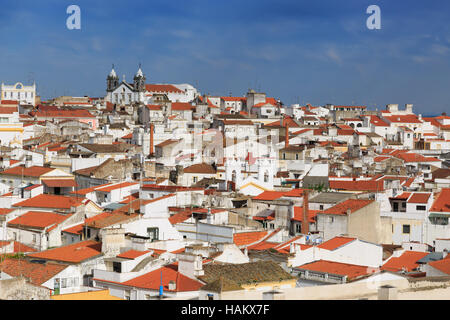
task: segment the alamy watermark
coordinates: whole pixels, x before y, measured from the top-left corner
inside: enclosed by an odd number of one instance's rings
[[[66,22],[67,29],[72,30],[77,29],[75,30],[80,30],[81,28],[81,10],[79,6],[77,5],[71,5],[67,7],[66,13],[70,15],[67,19]]]
[[[381,28],[381,10],[379,6],[375,5],[371,5],[367,8],[366,12],[367,14],[371,14],[368,18],[366,24],[368,29],[371,30],[380,30]]]

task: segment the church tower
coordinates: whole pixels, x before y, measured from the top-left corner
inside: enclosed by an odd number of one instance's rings
[[[141,69],[141,65],[139,65],[139,68],[134,78],[134,91],[137,92],[144,92],[145,90],[145,84],[146,78]]]
[[[114,69],[114,64],[110,73],[107,78],[107,92],[111,92],[115,90],[119,85],[119,78],[116,73]]]

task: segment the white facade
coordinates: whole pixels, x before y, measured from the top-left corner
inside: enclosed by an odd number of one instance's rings
[[[19,82],[13,85],[6,85],[2,83],[0,88],[1,92],[0,95],[2,100],[8,100],[17,101],[21,104],[27,104],[35,106],[36,92],[36,84],[34,83],[30,86],[26,86]]]

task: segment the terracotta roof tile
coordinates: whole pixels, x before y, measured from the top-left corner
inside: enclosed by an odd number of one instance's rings
[[[119,258],[128,259],[133,260],[150,252],[151,251],[144,251],[131,250],[124,252],[116,256]]]
[[[57,195],[42,194],[15,204],[14,203],[13,207],[34,207],[43,208],[64,209],[69,209],[73,206],[77,207],[82,204],[83,199],[72,197]]]
[[[250,232],[236,233],[233,236],[233,242],[238,246],[242,246],[251,244],[255,243],[260,240],[262,240],[265,236],[269,235],[267,231],[258,231],[254,232]]]
[[[381,269],[394,272],[398,272],[404,270],[410,272],[416,269],[420,265],[416,262],[429,254],[428,252],[405,251],[400,257],[394,257],[390,259],[385,263],[383,265]]]
[[[353,213],[358,210],[374,202],[374,200],[349,199],[347,200],[342,202],[322,212],[326,214],[346,215],[347,214],[347,210],[350,210],[350,213]]]
[[[358,240],[356,238],[346,237],[335,237],[319,245],[318,248],[319,248],[332,251],[347,244],[356,240]]]
[[[342,276],[347,276],[347,280],[353,280],[359,277],[364,276],[368,274],[375,273],[376,269],[365,266],[356,265],[322,260],[296,267],[296,269],[301,269],[320,272],[325,273]]]
[[[56,261],[72,263],[80,263],[86,260],[102,255],[102,244],[98,242],[89,240],[81,242],[37,253],[29,254],[28,257],[33,258]]]
[[[29,279],[30,282],[35,285],[41,285],[54,277],[68,267],[68,265],[52,263],[40,264],[25,260],[11,259],[7,259],[1,263],[0,266],[1,271],[13,277],[23,276]]]
[[[40,212],[30,211],[8,222],[8,227],[26,227],[40,229],[44,229],[54,225],[57,225],[69,218],[72,215],[64,215],[56,213],[50,212]]]
[[[430,212],[443,212],[450,213],[450,189],[446,188],[441,191],[435,200],[430,210]]]

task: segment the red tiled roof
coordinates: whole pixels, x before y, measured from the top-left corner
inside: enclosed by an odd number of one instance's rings
[[[303,207],[294,206],[294,217],[291,219],[295,221],[303,222]],[[322,211],[318,210],[313,210],[309,209],[308,214],[308,220],[310,223],[314,223],[315,222],[315,218],[317,214],[318,213]]]
[[[184,173],[192,173],[211,174],[216,174],[216,169],[215,169],[210,165],[205,163],[201,163],[199,164],[195,164],[190,166],[186,168],[184,168]]]
[[[17,108],[11,107],[0,107],[0,114],[14,114],[12,113],[18,112]]]
[[[409,198],[408,203],[417,203],[424,204],[428,203],[428,201],[431,195],[431,193],[413,193],[413,195]]]
[[[82,204],[83,199],[72,197],[57,195],[42,194],[15,204],[14,203],[13,207],[30,207],[43,208],[64,209],[69,209],[73,206],[77,207]]]
[[[394,156],[406,162],[440,162],[441,160],[435,158],[429,157],[425,157],[419,154],[411,153],[399,153]]]
[[[195,110],[195,106],[194,106],[189,103],[174,102],[173,104],[172,102],[171,110],[174,111],[190,111]]]
[[[72,215],[64,215],[51,212],[40,212],[30,211],[8,222],[8,227],[15,227],[20,226],[33,228],[40,229],[44,229],[51,226],[59,224],[70,217]]]
[[[132,260],[137,258],[150,252],[151,251],[144,251],[131,250],[127,251],[116,256],[119,258],[127,259],[131,259]]]
[[[22,253],[37,252],[37,250],[24,244],[20,242],[14,241],[14,253]]]
[[[434,268],[448,275],[450,275],[450,258],[447,258],[442,260],[429,262],[429,265]]]
[[[354,213],[356,211],[361,209],[374,202],[374,200],[351,199],[347,200],[337,204],[334,206],[322,212],[326,214],[346,215],[348,210],[350,210],[350,213]]]
[[[127,286],[146,289],[159,291],[162,279],[163,290],[167,292],[183,292],[198,291],[203,285],[202,283],[196,280],[189,278],[178,272],[178,265],[172,264],[150,272],[138,277],[122,283],[122,284]],[[176,290],[169,290],[169,282],[173,280],[176,284]]]
[[[61,109],[57,109],[59,110],[49,110],[33,112],[30,112],[30,115],[43,118],[95,118],[95,116],[91,114],[88,110],[78,109],[67,110]]]
[[[384,191],[384,184],[383,180],[374,181],[372,180],[349,181],[340,180],[329,180],[330,189],[342,190],[353,191],[376,191],[380,192]]]
[[[110,213],[108,212],[103,212],[93,217],[86,219],[85,218],[85,222],[63,230],[61,231],[73,234],[81,235],[83,230],[83,228],[86,224],[87,225],[93,221],[100,220],[110,215]]]
[[[6,215],[10,213],[16,209],[1,208],[0,209],[0,216],[2,215]]]
[[[392,116],[385,116],[383,117],[391,122],[400,123],[422,123],[422,121],[415,115],[394,115]]]
[[[117,189],[120,189],[135,185],[136,186],[138,186],[140,184],[136,182],[122,182],[124,183],[120,183],[111,185],[96,187],[95,191],[108,192],[110,192]]]
[[[238,246],[242,246],[252,244],[257,242],[262,239],[268,235],[268,231],[258,231],[254,232],[250,232],[236,233],[233,236],[233,242]]]
[[[335,237],[319,245],[318,248],[319,248],[332,251],[344,245],[354,241],[356,240],[356,238],[346,237]]]
[[[247,247],[248,249],[249,250],[262,251],[270,249],[275,247],[280,244],[277,243],[265,241],[263,241],[261,242]]]
[[[450,213],[450,189],[448,188],[444,188],[439,194],[435,200],[430,210],[430,212],[445,212]]]
[[[319,272],[331,274],[335,275],[346,276],[348,280],[352,280],[359,277],[369,274],[374,273],[376,269],[365,266],[355,265],[329,261],[324,260],[320,260],[297,267],[297,269],[302,269]]]
[[[7,259],[1,263],[0,266],[1,271],[13,277],[23,276],[29,279],[30,282],[35,285],[41,285],[54,277],[68,267],[68,265],[52,263],[40,264],[25,260],[11,259]]]
[[[77,187],[78,185],[74,179],[42,179],[42,183],[49,187]]]
[[[183,91],[172,85],[156,84],[146,84],[145,87],[147,91],[152,92],[158,93],[162,92],[169,93],[184,93]]]
[[[402,271],[403,268],[408,272],[415,270],[419,266],[416,262],[421,259],[428,255],[430,253],[424,252],[406,251],[399,257],[394,257],[390,259],[383,265],[381,269],[394,272]]]
[[[100,256],[102,253],[101,249],[103,244],[93,241],[89,240],[81,242],[41,252],[28,255],[29,257],[33,258],[65,262],[74,263],[80,263],[86,260],[96,257]]]
[[[255,197],[253,197],[253,200],[260,200],[269,201],[278,199],[284,196],[285,192],[275,191],[265,191],[259,195]]]
[[[37,166],[32,166],[27,168],[23,165],[13,167],[0,172],[0,175],[11,175],[20,176],[39,177],[51,171],[55,170],[54,168],[50,168]]]

